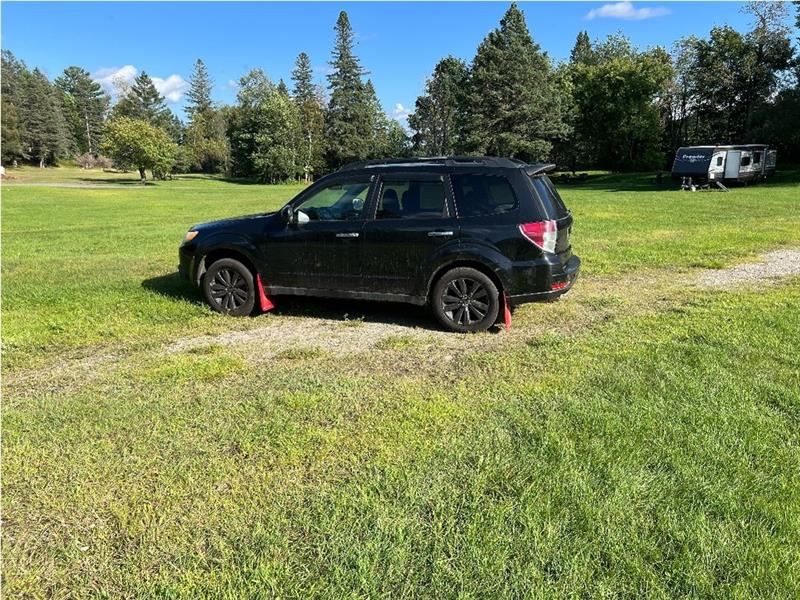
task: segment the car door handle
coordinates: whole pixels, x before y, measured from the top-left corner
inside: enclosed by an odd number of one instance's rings
[[[428,237],[446,237],[453,236],[455,232],[451,231],[431,231],[427,233]]]
[[[358,238],[360,234],[357,232],[346,232],[344,233],[337,233],[336,236],[338,238]]]

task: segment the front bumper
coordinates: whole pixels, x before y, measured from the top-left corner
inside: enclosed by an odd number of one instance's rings
[[[198,287],[199,283],[196,276],[197,272],[197,268],[196,257],[192,248],[188,245],[184,245],[179,248],[179,261],[178,270],[180,277]]]
[[[529,302],[542,301],[558,297],[566,293],[571,289],[578,277],[580,269],[581,261],[577,256],[573,255],[564,266],[554,265],[543,274],[539,271],[536,275],[534,284],[538,291],[528,291],[520,293],[515,293],[509,296],[509,302],[512,307]],[[516,280],[525,279],[524,273]]]

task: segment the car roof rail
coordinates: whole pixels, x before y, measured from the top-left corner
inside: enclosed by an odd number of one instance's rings
[[[429,165],[452,166],[490,166],[508,168],[515,168],[527,166],[526,162],[520,160],[500,157],[458,155],[454,156],[420,157],[393,158],[375,159],[351,162],[339,168],[339,172],[366,168],[381,167],[395,167]]]

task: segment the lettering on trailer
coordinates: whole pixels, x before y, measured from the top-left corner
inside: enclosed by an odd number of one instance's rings
[[[697,154],[693,155],[685,154],[681,154],[681,160],[687,161],[691,163],[698,162],[696,161],[707,159],[709,156]]]

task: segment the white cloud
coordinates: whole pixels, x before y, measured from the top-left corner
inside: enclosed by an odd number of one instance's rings
[[[125,65],[124,67],[118,68],[103,68],[98,70],[92,75],[93,79],[101,85],[110,95],[116,93],[115,81],[119,80],[124,82],[128,85],[132,84],[138,72],[138,70],[132,65]]]
[[[132,85],[139,72],[137,68],[132,65],[126,65],[120,68],[102,68],[96,71],[92,76],[108,93],[115,95],[117,90],[114,81],[119,81],[129,86]],[[153,84],[161,95],[165,97],[167,101],[174,103],[179,102],[189,87],[189,83],[184,80],[180,75],[174,74],[166,78],[152,77]]]
[[[670,13],[669,9],[662,7],[635,8],[632,2],[628,1],[623,1],[605,4],[599,8],[590,10],[583,19],[590,20],[597,18],[615,18],[627,20],[643,20],[663,16]]]
[[[403,104],[399,102],[395,104],[393,112],[393,118],[399,121],[403,121],[407,120],[412,111],[404,107]]]
[[[174,74],[164,79],[156,77],[152,77],[153,83],[160,94],[165,97],[167,101],[175,103],[179,102],[182,98],[184,94],[189,88],[189,83],[183,79],[180,75]]]

